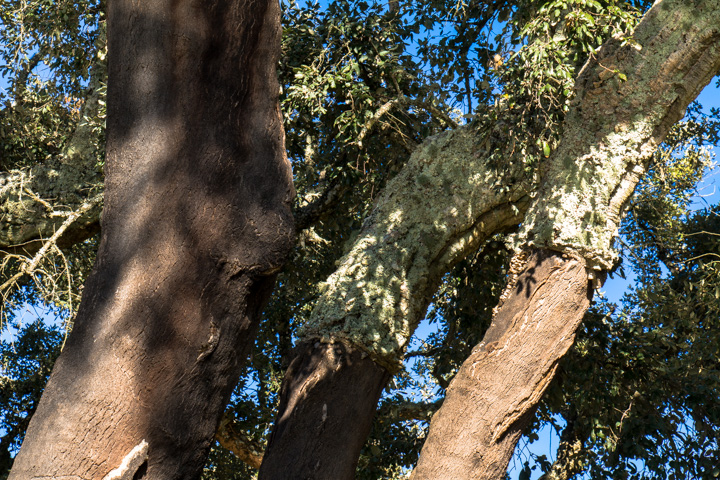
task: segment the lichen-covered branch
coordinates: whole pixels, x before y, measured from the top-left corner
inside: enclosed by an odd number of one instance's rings
[[[720,4],[717,0],[690,2],[679,0],[665,0],[657,3],[645,16],[630,39],[613,39],[605,43],[581,71],[575,85],[576,95],[565,122],[563,136],[558,149],[543,170],[540,191],[524,222],[524,237],[529,245],[578,252],[597,269],[610,269],[616,257],[613,245],[621,218],[637,183],[646,170],[647,163],[674,123],[681,119],[687,106],[720,70],[720,22],[717,14]]]
[[[106,50],[104,29],[101,29],[98,42],[98,56],[91,70],[91,77],[85,101],[76,128],[61,155],[27,169],[0,173],[0,257],[5,253],[16,253],[31,255],[40,249],[46,239],[54,235],[67,219],[90,199],[102,193],[102,174],[98,156],[98,138],[104,126],[101,112],[104,108],[106,70],[105,63]],[[67,246],[84,239],[98,230],[102,202],[95,202],[92,207],[72,222],[63,236],[56,241],[58,245]]]
[[[584,67],[576,82],[576,96],[566,118],[559,148],[541,169],[540,189],[524,219],[520,239],[525,250],[518,251],[511,280],[483,341],[475,347],[450,384],[443,407],[435,414],[412,480],[502,478],[519,436],[554,375],[559,361],[571,346],[591,298],[593,270],[608,270],[615,260],[612,242],[630,196],[644,172],[651,155],[687,106],[720,69],[720,0],[665,0],[656,2],[637,27],[629,40],[610,39]]]
[[[56,247],[59,239],[72,224],[89,211],[97,206],[100,202],[102,197],[99,195],[94,198],[87,201],[76,210],[70,214],[51,237],[45,241],[42,246],[37,252],[32,259],[26,259],[22,261],[18,272],[13,275],[0,286],[0,295],[4,294],[5,290],[15,284],[23,275],[30,274],[38,267],[38,265],[48,253],[51,248]]]
[[[387,184],[350,250],[341,261],[338,269],[321,287],[322,293],[307,323],[299,329],[298,347],[280,388],[278,414],[259,474],[260,480],[279,478],[291,468],[297,477],[353,478],[358,456],[370,430],[378,399],[391,375],[399,370],[404,351],[417,325],[423,316],[443,274],[492,235],[519,223],[529,204],[533,181],[523,157],[527,151],[520,142],[507,141],[515,124],[512,111],[502,106],[481,117],[477,122],[430,138],[415,150],[401,172]],[[347,429],[347,418],[353,418],[353,429]]]
[[[372,212],[366,220],[358,238],[338,269],[323,285],[323,293],[300,335],[302,340],[317,339],[328,343],[336,339],[346,341],[368,352],[374,361],[390,371],[396,371],[408,341],[424,312],[441,276],[453,265],[493,234],[519,222],[529,203],[530,182],[521,162],[504,162],[497,166],[487,159],[496,148],[490,138],[496,125],[481,123],[442,133],[429,139],[415,151],[404,170],[389,183]]]

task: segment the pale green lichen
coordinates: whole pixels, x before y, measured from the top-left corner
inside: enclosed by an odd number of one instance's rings
[[[16,247],[28,248],[31,252],[34,248],[27,244],[50,237],[64,221],[67,215],[84,203],[87,199],[96,195],[102,190],[102,177],[96,166],[95,154],[86,158],[88,165],[66,164],[57,159],[50,160],[29,170],[8,172],[3,177],[3,184],[0,189],[0,249],[7,250]],[[101,206],[97,205],[75,222],[73,229],[83,229],[100,219]]]
[[[99,143],[104,129],[104,105],[106,70],[105,24],[101,22],[101,28],[97,43],[98,51],[81,116],[61,155],[27,169],[3,173],[0,181],[0,249],[7,250],[17,248],[31,251],[37,248],[39,242],[53,235],[69,214],[102,190],[102,147]],[[90,225],[99,221],[102,205],[96,205],[73,224],[71,230],[86,229]]]
[[[578,80],[578,95],[566,119],[562,142],[547,166],[536,201],[528,213],[519,239],[521,243],[580,253],[596,269],[611,269],[617,255],[613,246],[624,209],[653,152],[665,136],[671,125],[682,117],[684,108],[710,80],[720,67],[720,25],[717,21],[718,0],[707,0],[691,6],[677,0],[665,0],[666,9],[654,8],[638,26],[633,41],[623,45],[618,41],[607,45],[598,54],[597,61],[585,67]],[[609,70],[626,72],[627,82],[616,76],[602,75]],[[682,19],[694,18],[692,26],[680,27]]]
[[[335,273],[325,283],[322,294],[308,321],[300,330],[301,339],[318,339],[329,342],[338,339],[350,342],[366,351],[379,363],[394,371],[425,308],[437,280],[450,264],[489,235],[507,218],[498,218],[481,226],[477,225],[482,215],[523,198],[529,189],[529,181],[515,181],[510,189],[499,189],[498,185],[510,178],[523,179],[517,167],[509,167],[503,172],[490,168],[486,158],[478,152],[483,133],[472,127],[464,127],[431,138],[418,148],[403,171],[391,181],[364,225],[363,230]],[[520,210],[505,215],[518,222]]]
[[[612,245],[624,206],[642,172],[645,162],[672,124],[682,116],[682,110],[720,68],[720,56],[717,45],[719,0],[704,0],[690,7],[679,0],[664,0],[671,8],[664,12],[654,11],[639,25],[633,42],[612,41],[595,55],[596,62],[581,71],[574,105],[566,120],[562,143],[542,170],[541,189],[536,195],[534,205],[525,217],[522,239],[527,244],[569,251],[583,256],[590,264],[603,269],[611,267],[615,255]],[[456,259],[496,230],[498,225],[525,212],[523,207],[513,216],[509,207],[529,191],[530,182],[522,160],[506,170],[491,167],[494,153],[502,150],[474,127],[465,127],[428,139],[414,154],[402,173],[390,182],[350,252],[343,258],[340,268],[328,279],[322,295],[300,335],[302,340],[348,341],[368,352],[380,364],[393,371],[427,302],[436,277]],[[677,18],[694,18],[692,27],[678,28]],[[498,211],[495,225],[484,225],[484,217]],[[606,70],[622,72],[626,82],[618,75],[606,75]],[[691,44],[686,51],[677,51],[684,42]],[[513,164],[510,158],[496,164]]]

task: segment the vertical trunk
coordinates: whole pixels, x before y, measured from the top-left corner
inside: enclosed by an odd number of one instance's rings
[[[504,300],[496,310],[492,323],[483,340],[472,352],[449,387],[442,407],[435,415],[419,462],[411,479],[502,479],[517,441],[554,374],[559,360],[572,345],[576,331],[590,302],[592,290],[588,282],[585,263],[582,259],[547,250],[538,250],[516,267],[519,274],[517,280],[509,285]]]
[[[279,51],[279,5],[274,1],[113,0],[109,2],[108,23],[109,65],[106,191],[102,239],[94,272],[88,281],[73,331],[55,367],[9,478],[14,480],[42,477],[85,479],[128,478],[198,478],[219,420],[253,338],[259,315],[292,240],[292,224],[289,205],[293,192],[289,167],[285,159],[275,66]]]
[[[288,380],[284,382],[280,394],[280,412],[261,466],[259,479],[302,480],[306,479],[325,480],[351,479],[355,477],[355,469],[360,451],[370,431],[376,406],[383,388],[391,376],[385,369],[378,365],[364,352],[344,342],[329,343],[312,342],[298,345],[298,353],[286,373]]]

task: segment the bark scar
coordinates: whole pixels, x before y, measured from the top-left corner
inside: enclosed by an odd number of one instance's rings
[[[143,439],[139,444],[134,447],[123,459],[120,466],[109,472],[102,480],[132,480],[139,469],[148,460],[148,443]]]
[[[220,335],[218,324],[213,317],[210,321],[210,332],[209,337],[206,343],[201,346],[199,354],[196,361],[200,361],[206,358],[214,351],[218,344]]]
[[[532,390],[531,394],[527,397],[518,402],[517,407],[506,415],[501,423],[494,428],[491,442],[495,443],[502,439],[514,424],[519,420],[539,402],[547,387],[554,377],[560,362],[555,362],[552,366],[547,374],[541,379],[536,388]]]

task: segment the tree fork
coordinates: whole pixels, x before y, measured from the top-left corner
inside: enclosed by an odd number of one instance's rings
[[[547,288],[562,296],[567,288],[582,285],[570,303],[588,306],[588,278],[611,266],[615,255],[611,243],[626,204],[651,155],[687,106],[720,68],[717,0],[706,0],[689,5],[679,0],[666,0],[655,4],[628,41],[611,38],[579,73],[576,85],[577,93],[563,131],[559,149],[541,167],[542,182],[529,212],[524,215],[522,238],[530,251],[542,256],[532,261],[546,263],[579,276]],[[428,140],[414,153],[406,167],[387,187],[340,268],[330,277],[301,337],[322,346],[340,338],[369,353],[374,362],[392,372],[432,293],[433,279],[492,233],[486,222],[479,221],[480,229],[463,248],[448,248],[449,255],[439,254],[431,248],[452,243],[461,219],[466,226],[501,205],[486,182],[466,185],[465,179],[499,178],[502,173],[489,171],[482,155],[497,148],[503,141],[483,142],[483,132],[461,128]],[[491,444],[493,465],[501,478],[508,463],[498,467],[513,449],[521,425],[551,378],[558,358],[542,366],[532,402],[514,405],[502,419],[484,419],[496,428],[488,434]],[[281,403],[279,417],[285,422],[300,421],[291,411],[309,403],[325,403],[319,396],[305,396],[298,390],[294,402]],[[305,464],[327,466],[333,472],[351,472],[351,468],[331,464],[334,457],[341,463],[351,457],[322,450],[324,457]],[[291,465],[277,454],[265,458],[260,474],[271,471],[270,462]],[[434,422],[461,423],[476,416],[436,416]],[[326,389],[328,396],[354,400],[339,389]],[[466,433],[448,442],[483,442]],[[429,442],[421,454],[439,458],[431,452],[442,442]],[[487,469],[476,457],[477,464],[461,478],[472,478],[472,472]],[[333,478],[316,469],[303,472],[314,478]],[[283,385],[305,385],[294,381],[290,371]],[[305,435],[294,438],[298,445],[309,441]],[[467,449],[463,445],[446,447],[445,451]],[[487,342],[493,349],[495,340],[491,331]],[[333,432],[326,428],[321,434],[333,439]],[[269,448],[281,438],[273,433]],[[443,470],[436,478],[453,477]],[[443,233],[433,230],[432,225],[442,225]],[[445,190],[454,193],[454,199],[442,195]],[[315,454],[299,445],[294,450]],[[469,409],[477,406],[470,401],[463,406]],[[513,382],[506,385],[509,390],[519,386]],[[560,356],[570,345],[555,351]],[[477,431],[471,424],[463,432]],[[345,447],[338,443],[336,453]],[[570,317],[581,317],[585,310]],[[426,475],[421,468],[415,475]],[[513,177],[522,181],[522,173]]]
[[[283,381],[277,418],[259,474],[260,479],[352,479],[361,449],[369,432],[379,396],[386,383],[398,369],[405,348],[417,324],[422,318],[442,276],[454,264],[498,232],[518,224],[529,205],[529,180],[523,177],[522,162],[508,162],[506,170],[494,167],[482,153],[503,151],[508,144],[494,145],[490,138],[493,124],[477,127],[465,126],[429,139],[413,153],[409,163],[390,183],[366,221],[355,244],[343,259],[340,267],[328,280],[308,322],[299,334],[301,343]],[[508,189],[495,188],[504,177],[513,186]]]
[[[95,479],[136,477],[198,479],[222,414],[254,338],[261,311],[292,243],[293,231],[290,204],[294,194],[289,164],[286,160],[275,67],[279,54],[279,4],[275,1],[112,0],[108,7],[109,72],[106,183],[101,242],[94,271],[88,280],[72,333],[53,371],[10,475],[10,479],[51,478]]]

